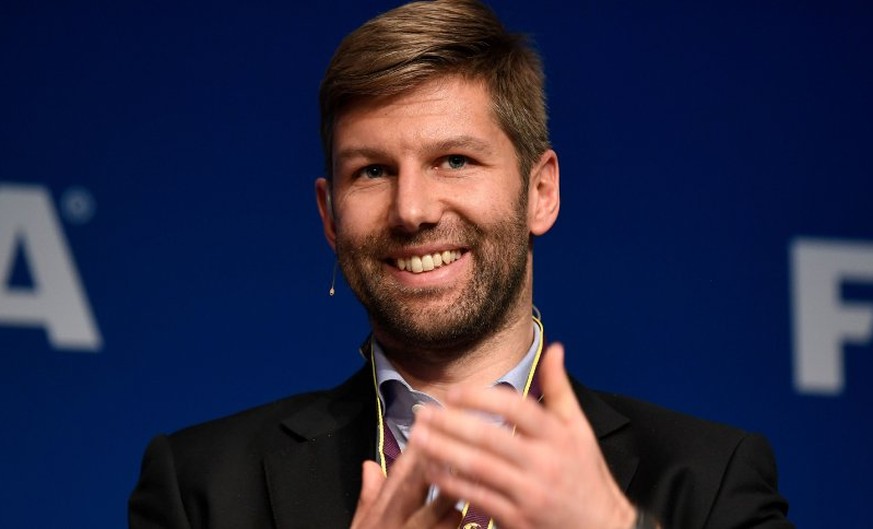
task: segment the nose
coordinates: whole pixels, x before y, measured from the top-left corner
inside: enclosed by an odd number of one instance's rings
[[[435,225],[439,222],[443,211],[442,199],[438,196],[435,183],[432,178],[426,171],[414,169],[402,169],[396,179],[393,200],[390,213],[390,223],[393,228],[408,233],[413,233],[425,227]]]

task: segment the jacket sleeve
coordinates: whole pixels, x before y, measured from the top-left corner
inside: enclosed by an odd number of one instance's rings
[[[765,438],[756,434],[750,434],[743,437],[738,443],[725,470],[718,492],[705,525],[706,529],[791,529],[795,526],[786,519],[788,507],[787,502],[778,492],[776,463],[771,447]]]
[[[129,499],[128,508],[129,529],[190,529],[181,497],[173,456],[169,440],[166,436],[161,435],[154,438],[147,448],[143,459],[139,481]]]

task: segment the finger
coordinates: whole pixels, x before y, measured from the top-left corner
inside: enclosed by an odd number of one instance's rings
[[[365,461],[362,466],[362,487],[358,502],[358,509],[367,508],[374,503],[380,491],[385,479],[378,464],[373,461]]]
[[[362,490],[352,524],[352,529],[368,529],[380,527],[399,527],[423,505],[429,485],[424,479],[424,463],[420,454],[414,449],[408,450],[399,456],[392,467],[391,476],[385,478],[379,465],[374,462],[365,462],[363,467]]]
[[[420,451],[410,445],[396,460],[392,466],[390,475],[385,481],[377,503],[376,510],[398,516],[398,519],[405,519],[418,509],[425,501],[429,485],[424,476],[424,462]]]
[[[566,422],[578,421],[583,415],[581,409],[564,366],[564,349],[562,344],[556,343],[550,345],[543,356],[539,370],[539,374],[545,408]]]
[[[457,500],[441,492],[434,501],[421,507],[404,525],[404,529],[417,529],[441,527],[448,523],[449,524],[457,518],[453,513],[461,514],[455,508]],[[447,526],[456,528],[456,524]]]
[[[385,480],[379,465],[373,461],[365,461],[362,466],[362,486],[355,513],[355,518],[352,524],[352,528],[355,529],[367,519],[368,513],[372,510],[373,506],[376,502]]]
[[[561,425],[556,418],[550,416],[549,412],[532,399],[526,398],[515,392],[496,388],[491,388],[486,390],[466,388],[451,388],[446,397],[447,407],[475,411],[502,417],[506,423],[514,426],[517,432],[524,436],[535,438],[547,438],[558,433],[555,429]]]
[[[463,476],[464,480],[471,482],[514,500],[522,500],[516,495],[523,490],[528,472],[525,459],[517,456],[530,453],[524,447],[505,449],[508,445],[519,446],[518,440],[512,438],[511,433],[504,429],[494,425],[481,425],[480,431],[488,430],[487,434],[474,438],[474,442],[469,442],[454,435],[463,427],[446,431],[433,428],[418,417],[410,439],[410,445],[414,444],[429,460],[426,476],[428,481],[433,482],[435,472],[444,478],[446,474]],[[440,482],[435,482],[442,490]],[[453,491],[445,491],[455,496]],[[440,468],[445,472],[436,472]]]
[[[515,520],[520,502],[510,498],[505,495],[474,480],[463,474],[449,471],[446,467],[437,465],[429,465],[428,478],[440,488],[441,494],[449,494],[456,497],[462,498],[476,508],[479,512],[486,513],[494,519]]]
[[[511,429],[506,425],[491,422],[483,417],[482,413],[475,413],[457,408],[440,408],[433,406],[426,406],[417,413],[415,425],[411,435],[417,442],[429,434],[438,434],[458,443],[471,446],[514,464],[522,464],[525,447],[522,440],[516,437]],[[440,442],[431,440],[428,444],[429,449],[441,448]]]

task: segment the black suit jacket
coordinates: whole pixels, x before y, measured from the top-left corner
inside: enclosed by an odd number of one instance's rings
[[[368,365],[340,386],[331,390],[299,395],[152,440],[143,459],[140,479],[129,500],[130,529],[182,528],[240,529],[349,528],[361,486],[361,463],[374,458],[376,430],[375,395]],[[777,490],[775,461],[764,437],[693,418],[625,397],[595,392],[573,383],[580,403],[594,430],[615,479],[632,501],[653,513],[670,529],[793,528],[785,518],[788,506]]]

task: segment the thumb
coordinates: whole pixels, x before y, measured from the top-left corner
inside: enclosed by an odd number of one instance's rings
[[[576,420],[582,413],[564,366],[564,349],[561,343],[553,343],[547,349],[541,361],[540,372],[540,383],[543,394],[544,406],[565,421]]]

